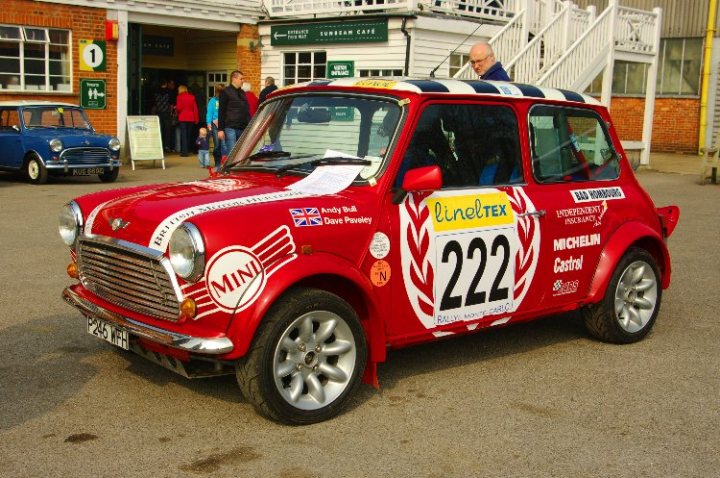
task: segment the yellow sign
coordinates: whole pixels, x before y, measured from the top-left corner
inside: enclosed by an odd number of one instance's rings
[[[514,213],[506,194],[500,192],[474,195],[440,197],[427,199],[430,214],[436,231],[448,231],[514,224]]]
[[[370,88],[374,88],[391,89],[397,84],[397,81],[386,80],[370,79],[366,79],[364,80],[360,80],[354,83],[354,86]]]

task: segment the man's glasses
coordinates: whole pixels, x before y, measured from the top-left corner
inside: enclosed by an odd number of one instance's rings
[[[470,64],[473,65],[479,64],[482,63],[490,57],[493,55],[488,55],[484,57],[484,58],[476,60],[470,60]]]

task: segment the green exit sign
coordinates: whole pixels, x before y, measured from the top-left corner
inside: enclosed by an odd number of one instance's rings
[[[80,102],[82,107],[88,109],[106,109],[106,84],[105,80],[85,79],[80,79]]]

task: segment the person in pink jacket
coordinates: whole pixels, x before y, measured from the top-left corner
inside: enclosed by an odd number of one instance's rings
[[[198,123],[199,119],[197,104],[194,96],[190,93],[185,85],[178,86],[178,93],[176,101],[176,109],[180,128],[181,142],[181,152],[180,156],[184,157],[188,157],[188,146],[190,142],[190,135],[194,125]]]

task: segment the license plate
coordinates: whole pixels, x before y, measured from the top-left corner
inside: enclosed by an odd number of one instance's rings
[[[119,327],[100,319],[87,317],[87,332],[94,336],[129,351],[129,335],[126,329]]]
[[[105,170],[104,168],[74,168],[76,169],[72,169],[72,175],[77,176],[93,175],[100,174],[104,174]]]

